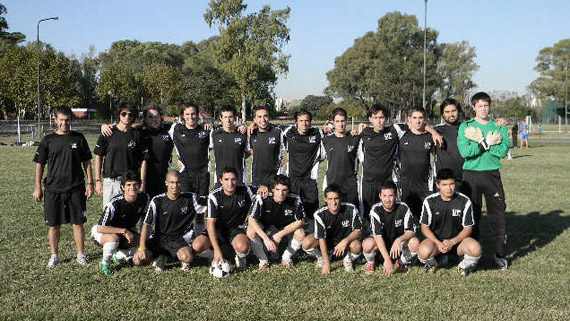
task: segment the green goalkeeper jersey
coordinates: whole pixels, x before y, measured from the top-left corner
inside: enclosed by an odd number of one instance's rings
[[[500,159],[506,156],[510,147],[510,142],[508,130],[505,126],[497,126],[495,121],[491,121],[485,125],[478,122],[474,119],[472,119],[462,123],[459,128],[458,139],[458,146],[460,154],[465,160],[463,167],[464,170],[479,171],[488,171],[500,169],[501,167]],[[502,142],[497,145],[490,146],[489,150],[484,150],[480,148],[478,143],[467,139],[464,134],[467,127],[479,127],[486,138],[488,132],[493,131],[499,131],[502,137]]]

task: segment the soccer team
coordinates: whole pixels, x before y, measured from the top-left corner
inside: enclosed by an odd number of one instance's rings
[[[248,127],[235,125],[236,109],[230,105],[219,109],[220,128],[199,122],[199,106],[192,103],[185,104],[180,113],[181,123],[165,124],[160,106],[151,104],[143,110],[143,124],[135,124],[137,109],[133,104],[123,103],[117,108],[117,124],[103,126],[95,148],[95,176],[91,168],[92,155],[84,135],[70,130],[71,110],[65,107],[55,109],[56,131],[44,137],[35,155],[36,169],[34,201],[44,200],[45,223],[49,228],[50,257],[47,268],[59,265],[58,248],[61,224],[72,224],[77,251],[77,263],[85,267],[89,262],[83,251],[86,201],[95,192],[103,197],[103,214],[98,224],[92,227],[90,235],[103,252],[100,268],[103,274],[110,275],[129,265],[153,264],[160,272],[168,262],[180,261],[182,270],[189,270],[196,255],[212,259],[213,267],[233,255],[237,270],[245,270],[250,250],[259,261],[259,268],[266,271],[275,260],[288,268],[293,267],[295,254],[301,249],[315,257],[323,274],[330,273],[331,260],[342,259],[345,271],[353,271],[355,262],[363,254],[366,261],[365,270],[371,274],[381,262],[385,274],[407,271],[410,266],[423,265],[428,272],[434,273],[438,265],[447,265],[461,258],[457,269],[465,276],[473,272],[482,254],[479,242],[482,199],[484,194],[495,248],[494,260],[499,269],[507,269],[505,212],[506,206],[499,168],[510,147],[508,130],[490,118],[491,97],[481,91],[470,99],[475,118],[460,122],[461,105],[453,99],[446,99],[440,106],[445,123],[434,127],[427,126],[425,109],[416,107],[409,110],[407,123],[388,126],[389,109],[375,104],[368,111],[370,126],[362,124],[354,132],[347,131],[347,112],[339,107],[332,112],[330,123],[321,129],[311,126],[312,114],[305,110],[296,111],[293,125],[283,129],[269,123],[269,109],[262,107],[254,108],[254,120]],[[327,159],[322,195],[324,206],[320,206],[317,180],[319,163]],[[177,154],[180,171],[170,169],[173,149]],[[214,188],[210,189],[210,156],[214,157]],[[253,156],[249,185],[245,159]],[[48,171],[42,190],[42,176],[47,163]],[[416,233],[419,225],[423,241]]]

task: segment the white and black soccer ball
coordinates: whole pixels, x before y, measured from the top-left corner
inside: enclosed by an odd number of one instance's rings
[[[210,274],[216,278],[223,278],[229,276],[229,275],[231,271],[231,266],[227,260],[221,260],[216,263],[216,264],[211,266],[210,269]]]

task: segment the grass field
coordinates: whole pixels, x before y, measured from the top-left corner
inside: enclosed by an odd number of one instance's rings
[[[485,216],[483,222],[483,242],[485,253],[478,271],[467,278],[460,277],[455,269],[441,269],[434,275],[428,275],[420,268],[413,268],[409,274],[386,277],[379,273],[367,276],[360,265],[353,274],[345,273],[340,262],[334,263],[331,276],[322,276],[310,259],[303,257],[292,271],[276,265],[267,272],[259,272],[253,263],[247,271],[222,280],[213,280],[204,264],[195,267],[187,274],[176,268],[159,274],[150,267],[124,269],[109,278],[97,271],[102,252],[90,240],[86,240],[86,252],[93,262],[85,269],[75,263],[71,229],[67,226],[62,229],[60,257],[65,261],[54,270],[45,270],[49,252],[46,228],[43,224],[42,204],[32,202],[34,147],[0,147],[0,268],[0,320],[75,319],[81,320],[154,319],[263,320],[268,319],[303,319],[476,320],[570,320],[570,272],[570,220],[568,179],[570,144],[542,144],[536,142],[531,149],[514,151],[514,160],[506,161],[502,173],[507,196],[508,210],[507,220],[511,267],[509,271],[498,271],[493,266]],[[101,197],[88,201],[88,220],[86,230],[98,221],[101,213]]]

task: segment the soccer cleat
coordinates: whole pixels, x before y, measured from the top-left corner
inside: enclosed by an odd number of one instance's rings
[[[495,263],[500,270],[508,270],[508,262],[506,258],[497,256],[496,252],[494,255],[494,259]]]
[[[346,272],[353,272],[354,270],[353,262],[351,261],[343,260],[343,265]]]
[[[76,261],[79,265],[84,267],[89,265],[89,261],[87,257],[84,253],[77,253]]]
[[[475,267],[473,266],[465,268],[458,266],[458,270],[460,274],[460,275],[465,277],[470,275],[473,271],[474,273]]]
[[[407,265],[403,263],[400,259],[397,259],[396,262],[396,271],[399,273],[407,273],[408,271],[409,270]]]
[[[321,258],[317,258],[316,265],[317,268],[322,269],[324,265],[324,261],[322,257]]]
[[[113,263],[115,263],[118,267],[119,269],[122,268],[128,267],[131,264],[125,259],[119,259],[113,256],[112,259]]]
[[[241,271],[245,271],[247,268],[247,257],[243,257],[243,258],[236,255],[235,258],[235,262],[237,270]]]
[[[295,265],[294,264],[292,260],[282,260],[281,263],[282,266],[286,268],[291,268]]]
[[[365,268],[366,273],[368,274],[372,274],[374,272],[375,268],[375,263],[366,263]]]
[[[428,263],[426,263],[425,266],[426,273],[431,274],[435,274],[437,267],[436,265]]]
[[[191,268],[191,264],[190,263],[186,263],[182,262],[181,266],[181,270],[184,272],[189,272]]]
[[[114,274],[113,268],[112,268],[111,264],[106,264],[102,262],[101,262],[99,266],[101,271],[104,275],[110,276]]]
[[[59,256],[57,255],[52,255],[50,258],[46,267],[49,269],[53,268],[60,263]]]
[[[260,262],[259,265],[259,270],[261,271],[265,271],[269,270],[270,264],[269,266],[269,262],[265,261],[266,262]]]

